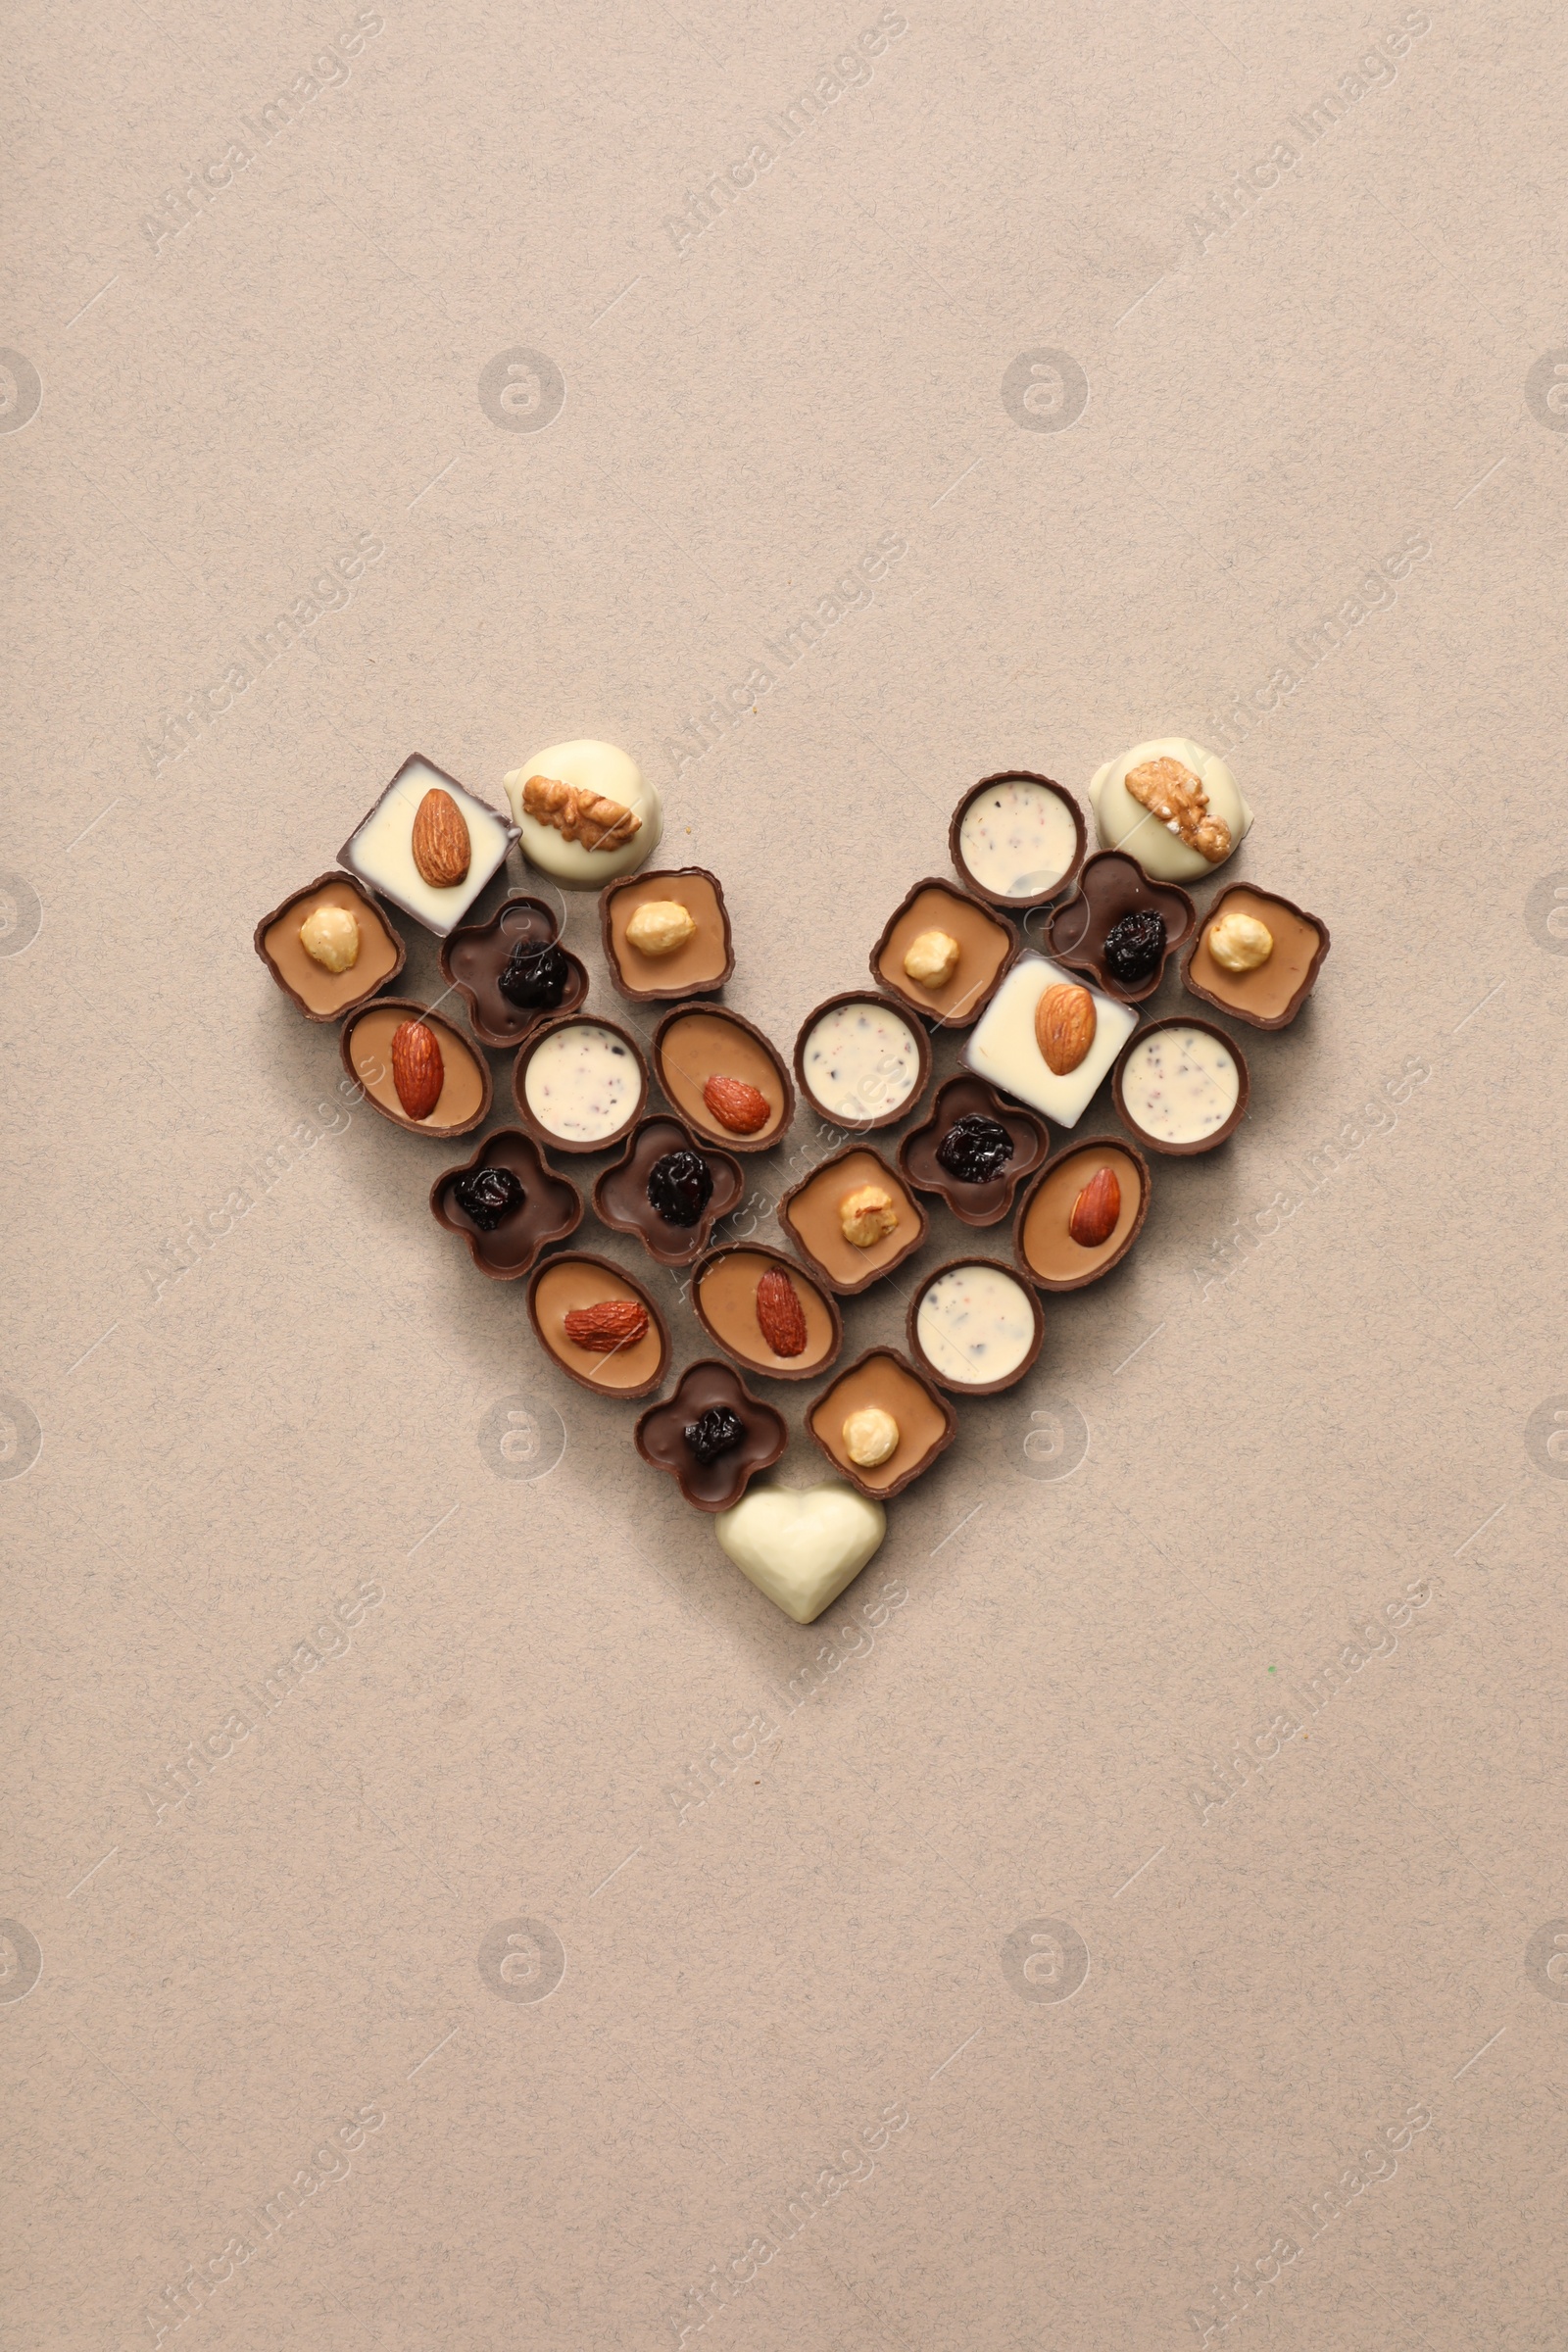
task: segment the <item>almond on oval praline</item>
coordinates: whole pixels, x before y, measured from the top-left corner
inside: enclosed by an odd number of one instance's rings
[[[1054,1074],[1065,1077],[1081,1064],[1094,1043],[1098,1022],[1094,999],[1084,986],[1059,982],[1044,990],[1035,1010],[1035,1034],[1041,1054]]]
[[[1095,1249],[1103,1245],[1114,1232],[1121,1210],[1121,1191],[1116,1173],[1108,1166],[1102,1166],[1077,1196],[1068,1222],[1069,1237],[1082,1248]]]
[[[437,1106],[444,1084],[444,1061],[436,1035],[422,1020],[405,1020],[395,1032],[391,1044],[391,1060],[394,1085],[400,1102],[408,1118],[417,1121],[427,1118]]]

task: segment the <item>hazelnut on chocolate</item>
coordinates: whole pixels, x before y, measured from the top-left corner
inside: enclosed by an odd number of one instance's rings
[[[868,1249],[895,1229],[899,1222],[898,1213],[891,1197],[884,1189],[872,1183],[852,1189],[839,1202],[840,1225],[845,1240],[858,1249]]]
[[[864,1406],[849,1414],[843,1423],[842,1436],[845,1449],[851,1460],[858,1467],[874,1468],[889,1460],[898,1447],[901,1433],[896,1418],[881,1406]]]
[[[933,928],[919,933],[910,944],[904,957],[904,972],[919,985],[935,990],[944,987],[956,970],[961,952],[958,941],[941,929]]]
[[[322,968],[335,974],[350,970],[357,962],[360,951],[360,929],[352,910],[337,906],[318,906],[300,927],[299,937],[306,954]]]
[[[696,935],[697,925],[688,907],[676,901],[648,901],[638,907],[627,924],[626,937],[629,944],[644,956],[657,958],[671,955]]]
[[[1258,968],[1268,960],[1274,950],[1274,937],[1262,920],[1233,908],[1211,925],[1207,934],[1208,950],[1215,962],[1232,972],[1240,973]]]

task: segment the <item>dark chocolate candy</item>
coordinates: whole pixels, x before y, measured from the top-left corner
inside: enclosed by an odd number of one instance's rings
[[[430,1207],[439,1225],[466,1240],[477,1269],[496,1280],[513,1280],[529,1272],[546,1245],[573,1233],[582,1216],[582,1201],[574,1187],[548,1167],[531,1138],[515,1130],[502,1129],[485,1138],[466,1165],[441,1173],[430,1190]],[[480,1173],[497,1172],[520,1188],[521,1199],[489,1223],[464,1203],[465,1191]]]
[[[954,1078],[940,1087],[928,1118],[906,1136],[899,1150],[899,1167],[906,1182],[917,1190],[941,1196],[962,1222],[976,1227],[998,1223],[1010,1212],[1018,1188],[1045,1160],[1049,1147],[1046,1126],[1037,1116],[1004,1099],[986,1080],[966,1075]],[[1011,1145],[1011,1155],[999,1163],[992,1174],[976,1182],[956,1171],[952,1161],[963,1159],[962,1138],[949,1146],[955,1131],[969,1119],[1000,1129]]]
[[[533,897],[514,895],[485,922],[459,926],[443,944],[439,959],[443,975],[465,998],[476,1035],[486,1044],[497,1047],[515,1046],[545,1019],[576,1009],[588,994],[588,974],[579,959],[558,945],[558,920],[550,906]],[[519,1002],[502,985],[519,950],[525,958],[535,952],[551,952],[564,969],[560,996]]]
[[[1141,1003],[1156,991],[1169,957],[1185,945],[1197,926],[1197,910],[1191,896],[1177,885],[1149,880],[1135,858],[1120,851],[1102,851],[1091,857],[1082,868],[1077,893],[1040,925],[1040,940],[1048,955],[1120,1003]],[[1163,941],[1155,941],[1152,925],[1129,919],[1156,914],[1164,926]]]
[[[671,1398],[645,1411],[636,1425],[635,1442],[644,1460],[674,1477],[686,1500],[700,1510],[714,1514],[738,1503],[753,1476],[780,1460],[787,1442],[787,1428],[781,1413],[753,1396],[732,1366],[707,1358],[685,1371]],[[710,1441],[723,1430],[728,1441],[715,1449]],[[727,1435],[725,1416],[736,1424],[732,1438]]]
[[[671,1117],[657,1115],[643,1120],[628,1137],[619,1159],[602,1174],[594,1188],[593,1204],[602,1221],[616,1230],[636,1235],[659,1262],[668,1265],[690,1264],[707,1248],[713,1224],[739,1204],[746,1186],[739,1162],[729,1153],[694,1137],[684,1125]],[[661,1161],[679,1152],[699,1160],[710,1183],[709,1194],[692,1222],[684,1225],[665,1216],[650,1196],[650,1182]]]

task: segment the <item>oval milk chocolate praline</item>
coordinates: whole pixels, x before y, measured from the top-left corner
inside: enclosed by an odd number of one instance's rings
[[[1023,1363],[1035,1341],[1035,1308],[1022,1285],[1000,1267],[970,1263],[938,1273],[921,1295],[915,1322],[919,1346],[939,1378],[956,1385],[986,1386],[1005,1378]]]
[[[813,1022],[803,1043],[801,1068],[808,1092],[826,1113],[848,1124],[886,1117],[906,1102],[919,1086],[920,1050],[908,1023],[888,1006],[871,1000],[857,1000],[830,1006]]]

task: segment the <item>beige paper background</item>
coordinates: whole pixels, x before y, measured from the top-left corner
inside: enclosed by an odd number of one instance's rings
[[[1568,356],[1553,257],[1562,209],[1563,35],[1551,10],[908,7],[895,40],[860,7],[422,11],[389,0],[346,66],[308,70],[356,16],[267,1],[252,10],[30,10],[13,29],[4,431],[10,676],[0,956],[10,1283],[0,1374],[10,1774],[0,1966],[13,2338],[65,2352],[186,2339],[271,2347],[1541,2347],[1561,2329],[1568,1923],[1562,1810],[1561,1045],[1568,927],[1558,626]],[[723,873],[739,949],[730,1001],[785,1045],[820,995],[858,982],[889,907],[944,859],[950,807],[988,768],[1040,765],[1073,786],[1141,735],[1218,729],[1258,689],[1234,759],[1258,819],[1236,870],[1323,913],[1336,943],[1313,1005],[1290,1033],[1246,1039],[1253,1112],[1222,1154],[1160,1165],[1141,1245],[1104,1285],[1049,1305],[1045,1355],[896,1507],[884,1551],[815,1630],[788,1625],[630,1449],[630,1409],[585,1397],[541,1362],[515,1288],[485,1285],[424,1208],[432,1175],[461,1156],[341,1102],[334,1032],[301,1022],[250,952],[255,918],[317,871],[413,748],[487,795],[537,745],[586,732],[627,745],[666,795],[667,852]],[[385,554],[175,758],[165,724],[363,536]],[[764,651],[883,538],[907,552],[788,668]],[[480,377],[518,347],[547,356],[565,400],[544,430],[514,430]],[[777,676],[699,759],[669,747],[758,662]],[[701,229],[665,223],[760,140],[773,160]],[[772,120],[847,52],[866,65],[786,147]],[[1345,615],[1370,562],[1414,536],[1428,549],[1377,610]],[[904,1300],[888,1286],[847,1308],[850,1348],[899,1336]],[[252,159],[179,223],[164,199],[239,141]],[[1344,1646],[1417,1586],[1428,1596],[1359,1668]],[[409,925],[404,994],[434,993],[434,949]],[[1045,349],[1084,371],[1083,413],[1030,364]],[[494,1953],[526,1918],[520,1990],[508,1999]],[[608,1006],[594,926],[583,900],[567,926]],[[1341,642],[1304,663],[1289,640],[1337,612]],[[1291,119],[1339,89],[1311,143]],[[686,1356],[698,1328],[660,1274]]]

